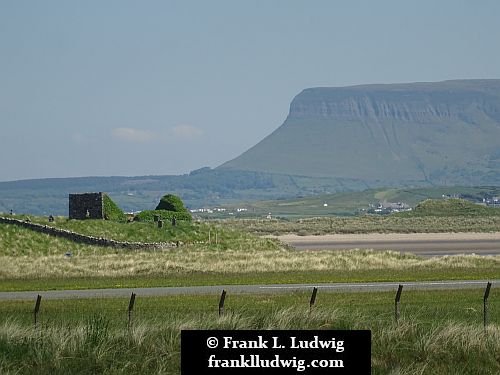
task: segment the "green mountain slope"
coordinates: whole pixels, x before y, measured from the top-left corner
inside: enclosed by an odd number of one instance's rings
[[[337,88],[315,88],[303,90],[291,103],[289,115],[283,125],[259,143],[238,157],[222,165],[220,169],[242,170],[319,177],[331,177],[361,181],[368,186],[386,185],[391,186],[431,184],[436,185],[500,184],[500,80],[463,80],[445,82],[384,85],[372,85]]]

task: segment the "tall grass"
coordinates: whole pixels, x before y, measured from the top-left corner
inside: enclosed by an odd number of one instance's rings
[[[108,254],[77,254],[69,258],[61,255],[27,256],[18,257],[8,256],[0,256],[0,279],[24,278],[79,277],[106,277],[165,276],[173,274],[208,273],[230,274],[239,273],[257,273],[274,272],[278,273],[326,271],[333,272],[347,272],[369,270],[398,270],[403,271],[464,269],[468,268],[483,269],[500,269],[500,256],[491,256],[463,255],[428,258],[421,258],[415,255],[389,251],[359,250],[302,252],[291,250],[254,250],[250,248],[246,251],[228,249],[222,250],[194,247],[168,251],[116,253]]]
[[[372,329],[372,374],[497,374],[500,370],[500,327],[492,324],[485,333],[480,326],[450,321],[429,326],[422,325],[418,319],[411,317],[401,320],[397,325],[385,316],[371,316],[343,309],[328,310],[319,308],[309,312],[304,308],[288,307],[257,313],[253,311],[230,312],[220,317],[208,313],[173,318],[162,321],[138,321],[130,328],[111,326],[106,317],[96,315],[84,322],[73,325],[52,323],[38,328],[27,326],[15,320],[7,320],[0,324],[0,374],[84,374],[107,373],[138,374],[180,374],[180,330],[188,329]]]

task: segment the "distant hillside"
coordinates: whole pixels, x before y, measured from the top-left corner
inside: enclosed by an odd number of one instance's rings
[[[500,208],[487,207],[474,203],[500,196],[500,187],[432,187],[428,188],[401,189],[393,188],[370,189],[361,191],[319,195],[297,198],[248,202],[240,202],[236,204],[226,204],[223,211],[203,212],[196,213],[196,215],[206,218],[265,218],[270,212],[274,218],[281,218],[292,219],[310,217],[363,215],[371,212],[373,208],[380,204],[389,206],[393,203],[402,202],[405,206],[414,207],[413,211],[403,214],[409,216],[457,216],[470,214],[476,216],[500,216]],[[463,198],[461,199],[447,198],[453,196]],[[380,212],[383,216],[391,211]],[[464,204],[454,204],[458,201]]]
[[[222,165],[219,169],[253,171],[294,175],[336,178],[343,181],[347,189],[353,183],[370,187],[381,186],[436,185],[498,185],[500,181],[500,80],[458,80],[433,83],[423,83],[359,86],[336,88],[311,88],[303,91],[292,100],[289,114],[283,125],[259,143],[238,157]]]
[[[253,200],[280,199],[306,195],[322,194],[346,190],[344,181],[333,178],[319,178],[246,171],[218,170],[203,168],[188,175],[172,176],[101,177],[59,178],[0,182],[0,212],[8,212],[12,209],[17,213],[29,213],[39,215],[68,215],[68,193],[105,192],[125,211],[138,211],[154,209],[163,195],[169,193],[180,196],[189,208]],[[351,184],[350,190],[362,190],[367,186]]]

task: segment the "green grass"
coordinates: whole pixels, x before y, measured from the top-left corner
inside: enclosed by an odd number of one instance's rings
[[[0,291],[56,290],[73,289],[129,288],[148,287],[162,287],[212,285],[241,285],[315,283],[353,282],[380,281],[408,282],[413,281],[457,280],[499,279],[499,267],[481,268],[463,267],[459,268],[415,269],[410,272],[406,270],[366,270],[343,272],[339,270],[329,271],[302,271],[243,273],[224,273],[180,272],[161,275],[136,275],[112,277],[108,276],[94,277],[69,277],[7,278],[0,280]]]
[[[244,241],[254,237],[244,232],[218,225],[213,223],[177,221],[175,228],[168,221],[161,229],[157,227],[157,223],[132,222],[128,223],[103,220],[70,220],[64,217],[57,217],[51,224],[45,217],[29,216],[30,220],[35,223],[72,231],[80,234],[97,237],[102,237],[119,241],[138,242],[168,242],[197,243],[210,241],[215,242],[216,237],[222,243],[230,243],[234,241]],[[30,231],[13,225],[0,224],[0,235],[7,236],[15,230],[17,238],[22,235],[22,241],[31,237]],[[45,244],[41,243],[37,247],[35,244],[25,247],[31,249],[31,252],[51,253]],[[16,247],[14,239],[7,244],[0,243],[0,254],[10,248]],[[24,221],[28,216],[24,215],[16,215],[13,217]]]
[[[0,287],[1,291],[24,290],[71,289],[129,287],[236,284],[353,282],[364,281],[397,281],[463,279],[496,279],[500,273],[500,257],[460,256],[424,259],[414,255],[388,251],[355,250],[351,251],[318,251],[310,252],[290,250],[275,240],[256,237],[238,230],[196,223],[189,227],[170,228],[192,239],[196,235],[189,231],[196,231],[200,238],[207,236],[205,240],[169,250],[141,251],[106,248],[73,243],[68,240],[46,235],[13,225],[0,224]],[[133,235],[137,239],[137,228],[153,232],[159,232],[155,225],[142,223],[123,224],[98,221],[61,221],[65,224],[79,226],[90,232],[101,225],[114,236],[120,229],[136,231]],[[211,243],[208,242],[207,228],[211,234]],[[73,255],[69,257],[65,255],[68,251]]]
[[[426,325],[449,320],[470,324],[482,324],[483,289],[442,290],[426,291],[403,290],[401,301],[401,317],[420,316],[421,323]],[[115,326],[126,325],[128,317],[127,312],[129,298],[59,299],[42,299],[41,312],[41,324],[64,323],[77,323],[95,315],[106,315]],[[200,314],[217,317],[219,295],[183,295],[159,297],[145,297],[138,295],[134,307],[134,319],[145,321],[176,317],[196,317]],[[317,295],[316,308],[345,310],[347,312],[357,312],[385,316],[389,321],[393,321],[395,288],[394,292],[328,292],[320,289]],[[225,312],[238,313],[250,312],[254,314],[292,307],[308,309],[311,291],[279,294],[228,294],[225,303]],[[34,300],[11,300],[0,303],[0,323],[14,319],[23,324],[31,324],[33,317]],[[489,299],[489,317],[492,324],[500,324],[500,290],[492,288]]]
[[[314,309],[310,313],[308,305],[310,293],[294,293],[279,295],[227,295],[225,313],[221,318],[217,314],[218,296],[175,296],[156,298],[137,296],[131,330],[127,329],[127,313],[128,299],[54,300],[42,300],[39,328],[34,329],[32,312],[34,301],[13,301],[0,303],[0,372],[7,374],[123,373],[128,374],[151,373],[180,374],[180,330],[188,329],[372,329],[372,374],[497,374],[500,369],[500,297],[494,288],[490,296],[490,323],[487,334],[482,331],[482,290],[436,291],[403,291],[401,303],[401,317],[399,323],[394,323],[393,310],[394,292],[360,293],[330,293],[319,291]]]

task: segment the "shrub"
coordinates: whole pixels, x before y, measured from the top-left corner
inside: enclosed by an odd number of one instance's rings
[[[177,213],[181,212],[188,213],[188,211],[185,207],[182,201],[179,197],[172,194],[167,194],[162,197],[160,201],[155,210],[163,210],[177,212]]]
[[[189,212],[178,212],[163,210],[148,210],[138,213],[133,220],[141,222],[154,222],[154,216],[158,216],[160,220],[169,221],[174,217],[178,220],[191,221],[192,218]]]

